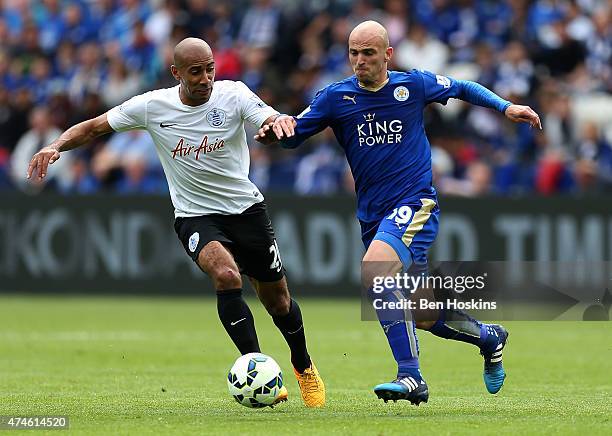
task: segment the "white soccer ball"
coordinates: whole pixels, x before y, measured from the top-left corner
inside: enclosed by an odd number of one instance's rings
[[[272,405],[277,398],[280,390],[283,385],[283,380],[281,370],[279,366],[271,357],[261,353],[249,353],[238,358],[230,370],[228,376],[227,380],[229,392],[237,402],[244,406],[251,408],[259,408]]]

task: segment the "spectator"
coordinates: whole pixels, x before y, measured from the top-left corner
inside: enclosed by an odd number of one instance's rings
[[[214,22],[209,6],[208,0],[188,0],[187,2],[189,9],[189,16],[187,24],[187,29],[190,36],[197,37],[202,37],[205,29],[212,26]]]
[[[513,40],[507,44],[502,55],[502,61],[498,71],[498,77],[495,83],[494,88],[497,93],[504,96],[527,97],[531,92],[531,86],[533,81],[534,67],[530,59],[528,58],[526,49],[520,41]]]
[[[63,83],[62,88],[67,88],[69,82],[73,77],[77,69],[77,56],[76,47],[71,41],[63,41],[59,46],[53,59],[53,69],[55,77]]]
[[[608,193],[612,187],[612,145],[606,139],[596,124],[592,122],[587,122],[582,128],[581,134],[576,151],[576,155],[577,165],[575,170],[578,183],[583,192],[594,188],[595,181],[599,182]]]
[[[48,101],[49,97],[57,91],[61,90],[61,82],[56,81],[54,77],[52,77],[52,66],[48,59],[44,57],[37,57],[32,62],[29,75],[27,79],[28,86],[33,90],[34,98],[36,104],[44,104]]]
[[[566,23],[568,35],[573,39],[579,41],[584,44],[591,38],[594,32],[594,25],[592,20],[585,14],[581,10],[576,0],[572,0],[567,3],[566,10]]]
[[[72,168],[72,157],[64,156],[51,167],[47,176],[41,183],[37,178],[29,180],[25,177],[32,155],[42,148],[56,139],[61,134],[60,130],[51,123],[51,118],[48,109],[43,106],[39,106],[32,111],[30,118],[30,129],[19,140],[11,156],[10,167],[11,176],[14,184],[20,189],[26,192],[35,193],[43,189],[48,185],[54,186],[61,192],[66,192],[70,190],[73,182]]]
[[[276,38],[280,15],[279,9],[274,5],[273,0],[254,0],[252,5],[246,12],[243,18],[239,34],[239,42],[244,45],[247,51],[251,49],[259,49],[270,50],[276,41]]]
[[[269,152],[265,146],[256,143],[249,148],[250,154],[250,162],[249,179],[262,191],[268,191],[269,183],[270,160],[269,156]]]
[[[119,179],[115,189],[119,194],[148,194],[163,193],[168,190],[165,180],[161,174],[161,171],[157,172],[150,169],[147,162],[146,157],[137,151],[135,152],[130,151],[121,159],[121,168],[123,172],[123,177]]]
[[[86,93],[91,92],[97,93],[101,92],[106,76],[106,66],[103,62],[103,57],[100,48],[93,42],[81,46],[78,50],[78,64],[68,84],[68,91],[72,100],[76,102],[80,102]]]
[[[59,0],[44,0],[33,3],[33,16],[36,26],[40,29],[39,38],[40,45],[45,52],[49,53],[54,51],[65,33],[66,29],[66,24],[63,18]]]
[[[609,6],[598,9],[593,16],[593,23],[595,31],[586,41],[587,53],[587,66],[591,74],[600,81],[603,89],[612,92],[612,28],[611,21],[612,7]]]
[[[28,88],[19,88],[13,92],[11,97],[9,93],[9,99],[11,100],[8,107],[10,114],[8,120],[11,122],[5,126],[10,132],[8,135],[9,140],[8,145],[10,149],[14,148],[19,138],[26,133],[30,124],[30,112],[33,105],[33,101],[32,94]]]
[[[281,0],[257,0],[245,2],[219,2],[204,0],[0,0],[0,168],[6,173],[16,143],[28,130],[28,119],[37,104],[50,108],[51,123],[63,129],[151,87],[173,87],[177,82],[166,72],[173,61],[173,44],[187,36],[203,36],[215,47],[216,80],[239,79],[287,113],[300,113],[324,84],[346,77],[346,38],[352,23],[370,18],[386,23],[394,50],[395,69],[419,68],[477,81],[511,99],[537,107],[543,116],[544,132],[536,131],[526,126],[507,126],[491,113],[452,102],[442,114],[434,104],[424,111],[424,124],[435,145],[449,157],[451,173],[443,175],[462,186],[485,174],[482,166],[488,166],[491,187],[473,191],[505,194],[576,192],[608,192],[612,183],[612,152],[603,132],[610,121],[606,109],[612,105],[612,30],[610,1],[594,0],[376,0],[317,2]],[[252,176],[264,191],[331,192],[350,178],[335,183],[334,143],[323,133],[312,139],[307,153],[288,155],[281,150],[252,149]],[[101,139],[76,157],[72,169],[75,180],[71,192],[94,192],[101,189],[130,191],[157,189],[154,170],[151,184],[136,163],[128,168],[117,162],[101,181],[96,178],[98,161],[109,151]],[[7,180],[0,175],[0,186],[7,190]]]
[[[137,23],[146,21],[151,12],[150,2],[137,0],[118,0],[119,7],[115,9],[110,18],[110,32],[109,39],[117,41],[122,49],[128,47],[132,42],[134,38],[133,31]]]
[[[342,191],[342,185],[345,169],[345,159],[339,155],[335,149],[336,145],[330,130],[327,130],[325,134],[325,141],[319,145],[311,152],[305,155],[299,162],[296,169],[296,176],[294,189],[298,194],[307,195],[328,195],[337,193]]]
[[[443,178],[438,182],[440,191],[442,194],[469,197],[474,197],[486,195],[490,193],[492,188],[492,174],[490,166],[481,161],[477,160],[470,163],[466,170],[466,179],[457,179],[450,177]]]
[[[147,18],[144,29],[147,39],[152,42],[158,47],[168,41],[171,35],[173,27],[178,24],[185,25],[189,18],[189,14],[181,10],[178,0],[163,0],[160,7]],[[190,15],[193,17],[193,13]]]
[[[550,195],[567,192],[573,187],[574,181],[566,164],[567,157],[564,150],[556,148],[548,148],[539,161],[536,168],[535,183],[536,192],[545,195]]]
[[[122,56],[125,60],[126,65],[132,70],[141,71],[147,83],[152,83],[155,73],[154,68],[156,64],[156,58],[157,54],[156,47],[146,34],[144,28],[144,22],[139,21],[134,24],[132,35],[132,39],[122,52]]]
[[[96,179],[100,180],[102,186],[109,188],[120,188],[124,190],[131,190],[140,183],[151,186],[148,180],[144,180],[146,176],[156,176],[162,178],[160,164],[155,152],[154,144],[149,134],[142,130],[133,130],[114,134],[106,145],[102,146],[92,161],[92,168]],[[141,160],[143,166],[135,161]]]
[[[5,20],[12,39],[16,39],[21,35],[26,22],[32,19],[31,11],[29,6],[29,0],[15,0],[11,2],[2,2],[1,9],[2,15]]]
[[[422,24],[416,23],[411,29],[407,38],[400,42],[395,55],[395,61],[399,68],[406,70],[417,68],[431,71],[436,73],[444,71],[449,57],[449,51],[446,45],[441,42],[434,36],[429,34],[427,30]]]
[[[84,17],[82,7],[76,3],[70,3],[64,7],[63,20],[64,18],[64,32],[63,39],[67,40],[76,45],[79,46],[91,40],[96,36],[93,23]]]
[[[400,0],[384,0],[384,13],[381,24],[387,29],[391,46],[397,46],[408,32],[408,24],[410,20],[407,2]]]
[[[44,57],[45,53],[39,43],[39,30],[32,20],[24,25],[22,33],[12,48],[11,53],[12,58],[15,62],[15,65],[19,65],[20,70],[19,74],[27,74],[33,60],[38,57]]]
[[[141,79],[140,75],[137,71],[130,71],[122,58],[116,58],[110,62],[108,76],[101,88],[101,93],[104,103],[109,107],[113,107],[127,100],[134,95],[140,93],[141,89]]]
[[[16,106],[15,103],[10,101],[10,94],[7,88],[0,86],[0,153],[6,156],[12,152],[17,142],[21,136],[28,128],[28,123],[27,108]]]
[[[584,62],[586,55],[584,46],[578,41],[572,38],[568,32],[565,23],[561,17],[553,21],[539,32],[541,36],[543,47],[535,61],[546,66],[552,76],[561,76],[572,72],[577,67]]]

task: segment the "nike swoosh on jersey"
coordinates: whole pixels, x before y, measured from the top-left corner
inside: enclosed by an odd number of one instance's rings
[[[177,123],[164,123],[162,122],[158,125],[162,128],[165,128],[177,125]]]

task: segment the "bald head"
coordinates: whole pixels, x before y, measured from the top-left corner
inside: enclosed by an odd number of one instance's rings
[[[171,72],[175,79],[179,81],[180,85],[179,95],[183,103],[191,106],[195,106],[203,104],[207,102],[211,96],[214,82],[215,68],[212,50],[204,40],[196,38],[186,38],[179,42],[174,49],[174,63],[171,67]]]
[[[349,60],[360,85],[369,89],[376,89],[385,85],[387,78],[387,64],[391,58],[393,53],[393,48],[389,46],[389,39],[386,29],[379,23],[375,21],[365,21],[356,26],[352,31],[349,36],[348,46],[349,50]]]
[[[389,47],[389,40],[387,30],[378,22],[371,20],[358,24],[352,31],[349,36],[349,43],[354,42],[358,44],[382,44],[383,50]]]
[[[178,43],[174,49],[174,64],[179,68],[195,60],[200,59],[207,58],[212,56],[212,51],[209,45],[203,39],[189,37],[184,39]]]

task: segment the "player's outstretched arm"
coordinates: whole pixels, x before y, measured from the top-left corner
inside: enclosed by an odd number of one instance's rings
[[[97,137],[114,131],[108,122],[106,113],[95,118],[82,122],[71,127],[61,134],[59,138],[49,145],[44,147],[33,156],[30,162],[26,175],[29,180],[34,174],[38,173],[38,179],[42,180],[47,174],[48,165],[52,164],[60,158],[60,152],[71,150],[89,142]]]
[[[451,93],[456,92],[454,96],[470,103],[489,108],[495,109],[505,114],[507,118],[515,122],[527,122],[533,127],[542,128],[540,119],[537,113],[527,106],[513,104],[476,82],[465,80],[457,80],[453,82],[453,86],[448,85],[443,87],[449,91],[440,90],[440,87],[435,84],[431,87],[432,91],[431,100],[438,101],[437,98],[447,92]],[[433,75],[428,72],[425,78],[433,82]]]
[[[537,127],[542,130],[541,122],[538,114],[532,109],[528,106],[512,104],[507,108],[505,112],[505,116],[509,119],[515,122],[527,122],[533,127]]]

